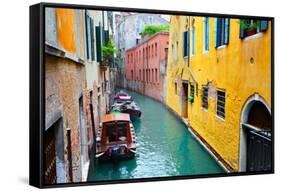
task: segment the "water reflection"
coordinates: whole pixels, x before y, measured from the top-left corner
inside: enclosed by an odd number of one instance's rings
[[[182,122],[175,117],[165,106],[151,99],[136,93],[126,91],[132,96],[139,105],[142,111],[142,118],[134,123],[137,140],[137,154],[133,160],[120,161],[116,163],[106,162],[108,163],[95,163],[92,158],[89,172],[88,181],[126,179],[170,176],[199,174],[218,173],[224,172],[223,170],[195,139],[190,134]]]

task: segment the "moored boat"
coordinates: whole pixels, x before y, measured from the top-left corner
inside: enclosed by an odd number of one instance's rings
[[[130,103],[134,100],[133,99],[132,97],[127,95],[128,96],[122,96],[118,95],[120,96],[115,97],[115,102],[120,103]]]
[[[119,111],[123,113],[128,113],[130,116],[131,121],[135,121],[141,117],[141,111],[137,104],[134,102],[130,102],[132,103],[123,104],[120,106]]]
[[[121,159],[126,159],[134,157],[136,150],[136,139],[133,125],[130,119],[129,114],[121,113],[116,113],[114,114],[108,114],[104,117],[97,133],[96,142],[96,158],[103,161],[106,160],[113,160],[115,161]]]

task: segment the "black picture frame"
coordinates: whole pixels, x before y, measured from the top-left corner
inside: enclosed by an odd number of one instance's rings
[[[165,10],[146,9],[119,7],[109,7],[89,5],[66,4],[50,3],[41,3],[30,6],[29,12],[30,17],[29,36],[29,41],[30,47],[29,51],[30,65],[29,67],[30,71],[30,93],[29,101],[30,105],[29,112],[30,116],[29,141],[29,184],[36,187],[41,188],[67,187],[72,186],[98,185],[105,184],[127,183],[136,182],[161,181],[185,179],[220,177],[242,176],[246,175],[269,174],[274,173],[274,111],[274,32],[274,17],[267,17],[244,15],[221,14],[189,12]],[[271,21],[271,62],[271,92],[272,130],[272,170],[259,172],[245,172],[225,173],[219,174],[197,175],[180,176],[170,177],[148,178],[128,179],[105,181],[86,182],[66,183],[50,185],[44,185],[43,176],[43,160],[44,156],[43,149],[43,132],[45,121],[45,69],[44,65],[45,61],[44,57],[45,47],[45,7],[62,8],[83,9],[130,12],[151,13],[161,14],[178,15],[203,16],[222,17],[253,19],[258,19]]]

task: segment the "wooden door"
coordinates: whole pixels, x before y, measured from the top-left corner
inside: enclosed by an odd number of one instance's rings
[[[46,133],[44,138],[45,164],[44,172],[45,178],[45,184],[55,184],[57,179],[56,170],[56,155],[55,144],[55,140],[54,127],[50,127],[45,133]]]

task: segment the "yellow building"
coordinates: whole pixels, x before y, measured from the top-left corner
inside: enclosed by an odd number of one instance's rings
[[[271,169],[271,128],[272,124],[271,109],[271,21],[245,20],[224,18],[179,16],[171,16],[170,26],[169,49],[167,72],[167,105],[186,121],[190,129],[215,155],[220,162],[230,171],[254,171]]]

